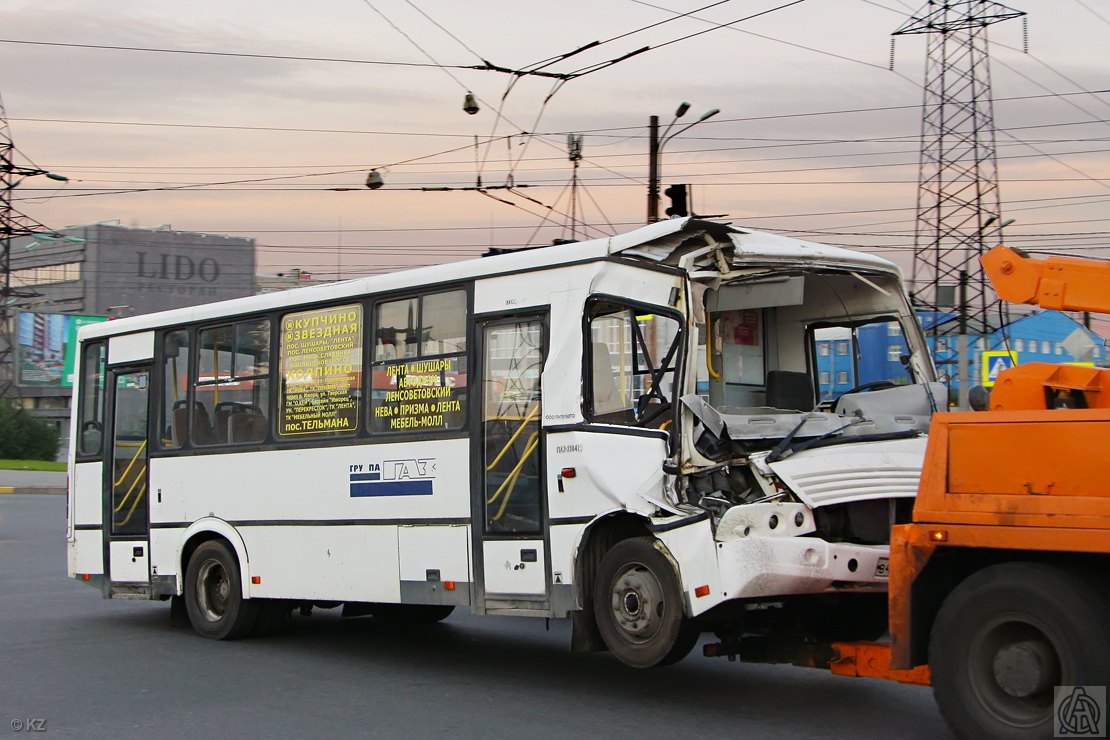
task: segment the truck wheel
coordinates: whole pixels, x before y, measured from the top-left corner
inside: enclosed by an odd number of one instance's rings
[[[245,636],[254,628],[258,618],[259,600],[246,599],[242,597],[240,568],[236,557],[226,543],[221,540],[210,540],[201,544],[192,555],[187,566],[184,593],[188,617],[195,631],[205,637],[212,639],[234,639]]]
[[[1054,687],[1061,685],[1110,685],[1110,605],[1098,591],[1075,574],[1039,563],[1008,563],[989,567],[972,575],[955,588],[942,605],[931,633],[929,659],[935,698],[942,715],[957,735],[966,740],[1045,738],[1052,736]]]
[[[653,537],[639,537],[620,541],[602,559],[594,586],[593,600],[596,622],[605,644],[622,663],[639,668],[669,665],[682,659],[694,648],[700,633],[693,621],[683,615],[683,595],[679,579],[667,557],[655,548]]]

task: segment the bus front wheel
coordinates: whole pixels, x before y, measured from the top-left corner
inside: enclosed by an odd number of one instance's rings
[[[244,599],[242,594],[240,568],[236,557],[228,545],[220,540],[210,540],[203,543],[194,551],[187,566],[184,592],[187,615],[195,631],[205,637],[212,639],[234,639],[245,636],[253,630],[258,620],[259,600]]]
[[[700,635],[696,625],[684,615],[681,585],[673,566],[666,556],[656,548],[652,537],[639,537],[620,541],[602,559],[594,586],[593,602],[596,622],[605,644],[620,661],[630,666],[643,668],[668,665],[679,661],[693,649]]]

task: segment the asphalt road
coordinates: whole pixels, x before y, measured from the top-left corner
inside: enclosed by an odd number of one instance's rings
[[[700,657],[700,650],[673,667],[645,671],[626,668],[605,654],[570,655],[568,623],[520,618],[478,617],[457,613],[440,625],[411,631],[383,629],[364,619],[341,620],[334,609],[295,619],[286,633],[270,638],[225,642],[208,641],[186,628],[170,627],[167,603],[104,601],[95,590],[66,577],[63,496],[0,494],[0,735],[32,734],[12,731],[13,721],[45,720],[46,736],[88,739],[169,738],[629,738],[827,738],[951,740],[927,689],[868,679],[839,678],[819,671],[781,666],[754,666]]]
[[[57,492],[64,491],[67,485],[67,474],[63,471],[32,471],[0,469],[0,488],[14,488],[16,493],[31,492],[19,489],[33,489],[37,490],[52,489]]]

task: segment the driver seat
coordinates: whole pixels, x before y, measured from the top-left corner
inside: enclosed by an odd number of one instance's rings
[[[816,405],[814,384],[810,375],[804,372],[773,370],[766,373],[766,405],[773,408],[785,410],[794,410],[804,412],[812,411]]]

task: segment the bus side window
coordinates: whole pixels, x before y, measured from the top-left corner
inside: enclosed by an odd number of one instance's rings
[[[187,406],[189,359],[189,334],[187,330],[182,329],[167,332],[163,339],[162,410],[162,432],[160,436],[160,444],[163,449],[179,448],[184,445],[188,435],[189,410]]]
[[[372,433],[446,431],[458,430],[466,426],[467,369],[466,346],[467,296],[465,291],[457,290],[380,303],[375,308],[375,343],[371,376],[371,414],[370,429]]]
[[[83,456],[98,456],[101,452],[103,440],[105,390],[105,365],[106,359],[105,346],[103,342],[84,345],[82,356],[81,399],[78,418],[79,439],[77,452]]]
[[[379,304],[377,308],[377,315],[374,351],[374,361],[393,360],[417,356],[418,350],[418,303],[416,298]]]
[[[363,356],[363,309],[360,303],[303,310],[283,315],[280,320],[278,416],[277,431],[281,437],[315,439],[356,434],[358,429],[362,402]],[[231,436],[241,433],[250,434],[254,424],[260,429],[265,422],[255,411],[222,407],[216,411],[222,426],[226,413]],[[256,366],[263,358],[260,352],[256,358]],[[259,365],[254,371],[263,372]]]
[[[589,318],[589,348],[590,368],[587,376],[590,418],[607,423],[659,426],[670,417],[666,414],[673,402],[673,388],[680,352],[682,334],[679,322],[671,317],[616,303],[597,302],[587,308]]]
[[[178,405],[174,412],[191,420],[193,444],[200,445],[256,443],[265,441],[268,435],[269,401],[270,325],[269,319],[257,319],[199,331],[198,352],[198,374],[195,380],[193,404],[182,415]]]

